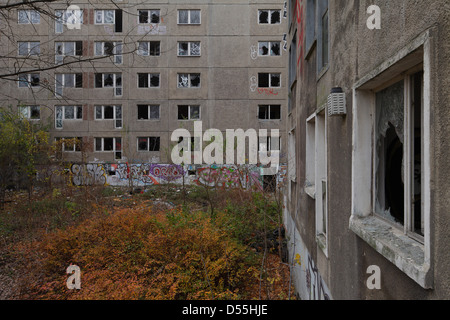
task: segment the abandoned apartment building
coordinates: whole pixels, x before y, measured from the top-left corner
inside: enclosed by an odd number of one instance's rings
[[[448,299],[450,295],[449,208],[450,184],[448,179],[450,172],[448,137],[450,133],[449,119],[450,43],[449,1],[389,1],[291,0],[289,4],[288,40],[289,66],[287,137],[288,142],[288,181],[284,213],[296,289],[301,299]],[[374,12],[380,20],[372,27]]]
[[[200,1],[92,1],[70,1],[78,10],[61,1],[45,4],[42,11],[30,9],[27,5],[9,10],[7,20],[2,22],[3,33],[15,31],[7,37],[1,37],[1,55],[18,58],[5,60],[0,67],[15,74],[18,60],[21,66],[19,75],[3,81],[0,90],[3,105],[17,106],[26,118],[50,124],[51,138],[57,140],[78,138],[79,143],[63,143],[63,157],[69,163],[89,162],[108,165],[108,173],[112,164],[171,164],[171,133],[177,128],[194,129],[194,122],[201,121],[204,129],[214,128],[224,132],[228,129],[281,130],[279,141],[272,141],[269,137],[258,140],[258,148],[281,151],[280,163],[284,162],[285,122],[287,110],[287,54],[283,38],[287,21],[286,9],[284,1]],[[58,68],[47,68],[51,64]]]

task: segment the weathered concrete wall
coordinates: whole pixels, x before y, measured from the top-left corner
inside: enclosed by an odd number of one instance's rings
[[[317,43],[305,55],[298,66],[297,99],[296,109],[286,123],[296,128],[297,180],[287,199],[288,223],[294,221],[300,237],[298,248],[304,247],[302,258],[310,255],[317,266],[320,274],[334,299],[447,299],[450,295],[450,257],[446,244],[450,241],[449,216],[448,212],[450,187],[448,180],[450,173],[448,137],[450,116],[447,106],[449,102],[450,60],[450,3],[446,1],[351,1],[329,1],[330,59],[328,70],[324,72],[317,72]],[[430,234],[429,243],[431,250],[433,289],[425,289],[349,229],[349,221],[352,214],[352,184],[353,116],[353,88],[358,81],[376,70],[380,65],[406,48],[419,36],[427,31],[430,35],[430,141],[424,142],[430,146],[430,192],[431,196],[430,217]],[[331,88],[340,86],[346,94],[347,113],[346,117],[328,117],[327,122],[328,237],[325,250],[316,240],[315,204],[317,200],[308,195],[304,187],[306,164],[306,122],[322,105]],[[380,6],[382,21],[381,30],[370,30],[365,26],[369,15],[366,11],[369,6],[374,4]],[[372,265],[380,266],[381,273],[381,290],[371,290],[365,285],[368,278],[367,268]],[[290,35],[304,27],[306,16],[290,30]],[[300,8],[311,2],[298,0],[296,7]],[[292,230],[291,236],[297,234]],[[400,70],[401,66],[394,66]]]

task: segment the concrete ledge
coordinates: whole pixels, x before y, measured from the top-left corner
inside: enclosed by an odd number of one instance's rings
[[[363,217],[351,216],[349,228],[379,253],[391,262],[422,287],[426,289],[431,289],[433,285],[433,281],[431,269],[429,263],[425,262],[424,246],[421,244],[405,235],[402,231],[395,228],[388,223],[375,216]]]

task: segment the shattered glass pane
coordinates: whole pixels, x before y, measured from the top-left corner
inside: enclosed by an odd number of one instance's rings
[[[268,49],[268,42],[259,42],[259,54],[260,56],[264,56],[268,55],[269,50]]]
[[[56,128],[62,128],[63,126],[63,111],[61,106],[57,106],[55,111],[56,115],[56,122],[55,124]]]
[[[389,128],[389,124],[392,124],[395,128],[396,132],[403,144],[404,139],[403,129],[404,125],[404,84],[403,80],[381,91],[376,94],[377,122],[377,129],[378,137],[382,136],[386,138],[386,133]]]
[[[193,56],[200,56],[200,42],[191,42],[191,48],[190,55]]]
[[[185,88],[189,86],[189,78],[188,74],[179,74],[178,81],[178,87],[181,88]]]
[[[200,85],[200,74],[191,74],[191,87],[199,87]]]
[[[178,54],[181,56],[187,56],[188,54],[188,43],[186,42],[180,42],[179,45],[179,49]]]
[[[153,87],[159,87],[160,83],[160,78],[159,74],[151,74],[150,77],[150,86]]]
[[[158,41],[151,41],[150,44],[150,55],[155,56],[160,56],[160,42]]]
[[[191,106],[190,109],[190,119],[194,119],[195,120],[200,119],[200,107],[198,106]]]
[[[262,24],[268,24],[269,22],[269,12],[265,10],[260,10],[259,13],[259,23]]]
[[[100,120],[101,118],[102,120],[102,107],[100,106],[96,106],[95,109],[95,118]]]
[[[270,86],[273,87],[280,87],[280,74],[271,74],[270,77],[270,83],[271,81]]]
[[[142,56],[148,56],[149,54],[149,43],[147,42],[139,42],[138,50],[138,54]]]
[[[30,119],[40,119],[40,107],[38,106],[31,106],[30,109]]]
[[[275,10],[277,11],[272,11],[271,14],[271,24],[276,24],[280,23],[281,20],[280,19],[281,15],[279,10]]]
[[[151,23],[156,23],[154,24],[160,23],[160,11],[158,10],[155,10],[151,11]]]
[[[278,42],[274,42],[272,43],[271,44],[271,56],[279,56],[280,54],[280,43]]]
[[[148,11],[146,10],[139,10],[139,23],[146,24],[144,23],[148,23],[149,18]]]

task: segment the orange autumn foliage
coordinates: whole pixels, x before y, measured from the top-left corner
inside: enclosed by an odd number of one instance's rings
[[[32,286],[25,298],[38,299],[155,299],[160,300],[171,299],[238,299],[247,298],[243,293],[248,283],[255,282],[255,278],[259,273],[256,259],[252,259],[254,253],[231,237],[216,224],[209,215],[199,212],[184,212],[179,208],[164,212],[153,210],[145,204],[131,208],[125,208],[108,215],[99,215],[78,225],[46,235],[43,240],[28,248],[30,259],[28,284]],[[68,290],[66,286],[67,276],[66,269],[71,263],[81,268],[81,290]]]

